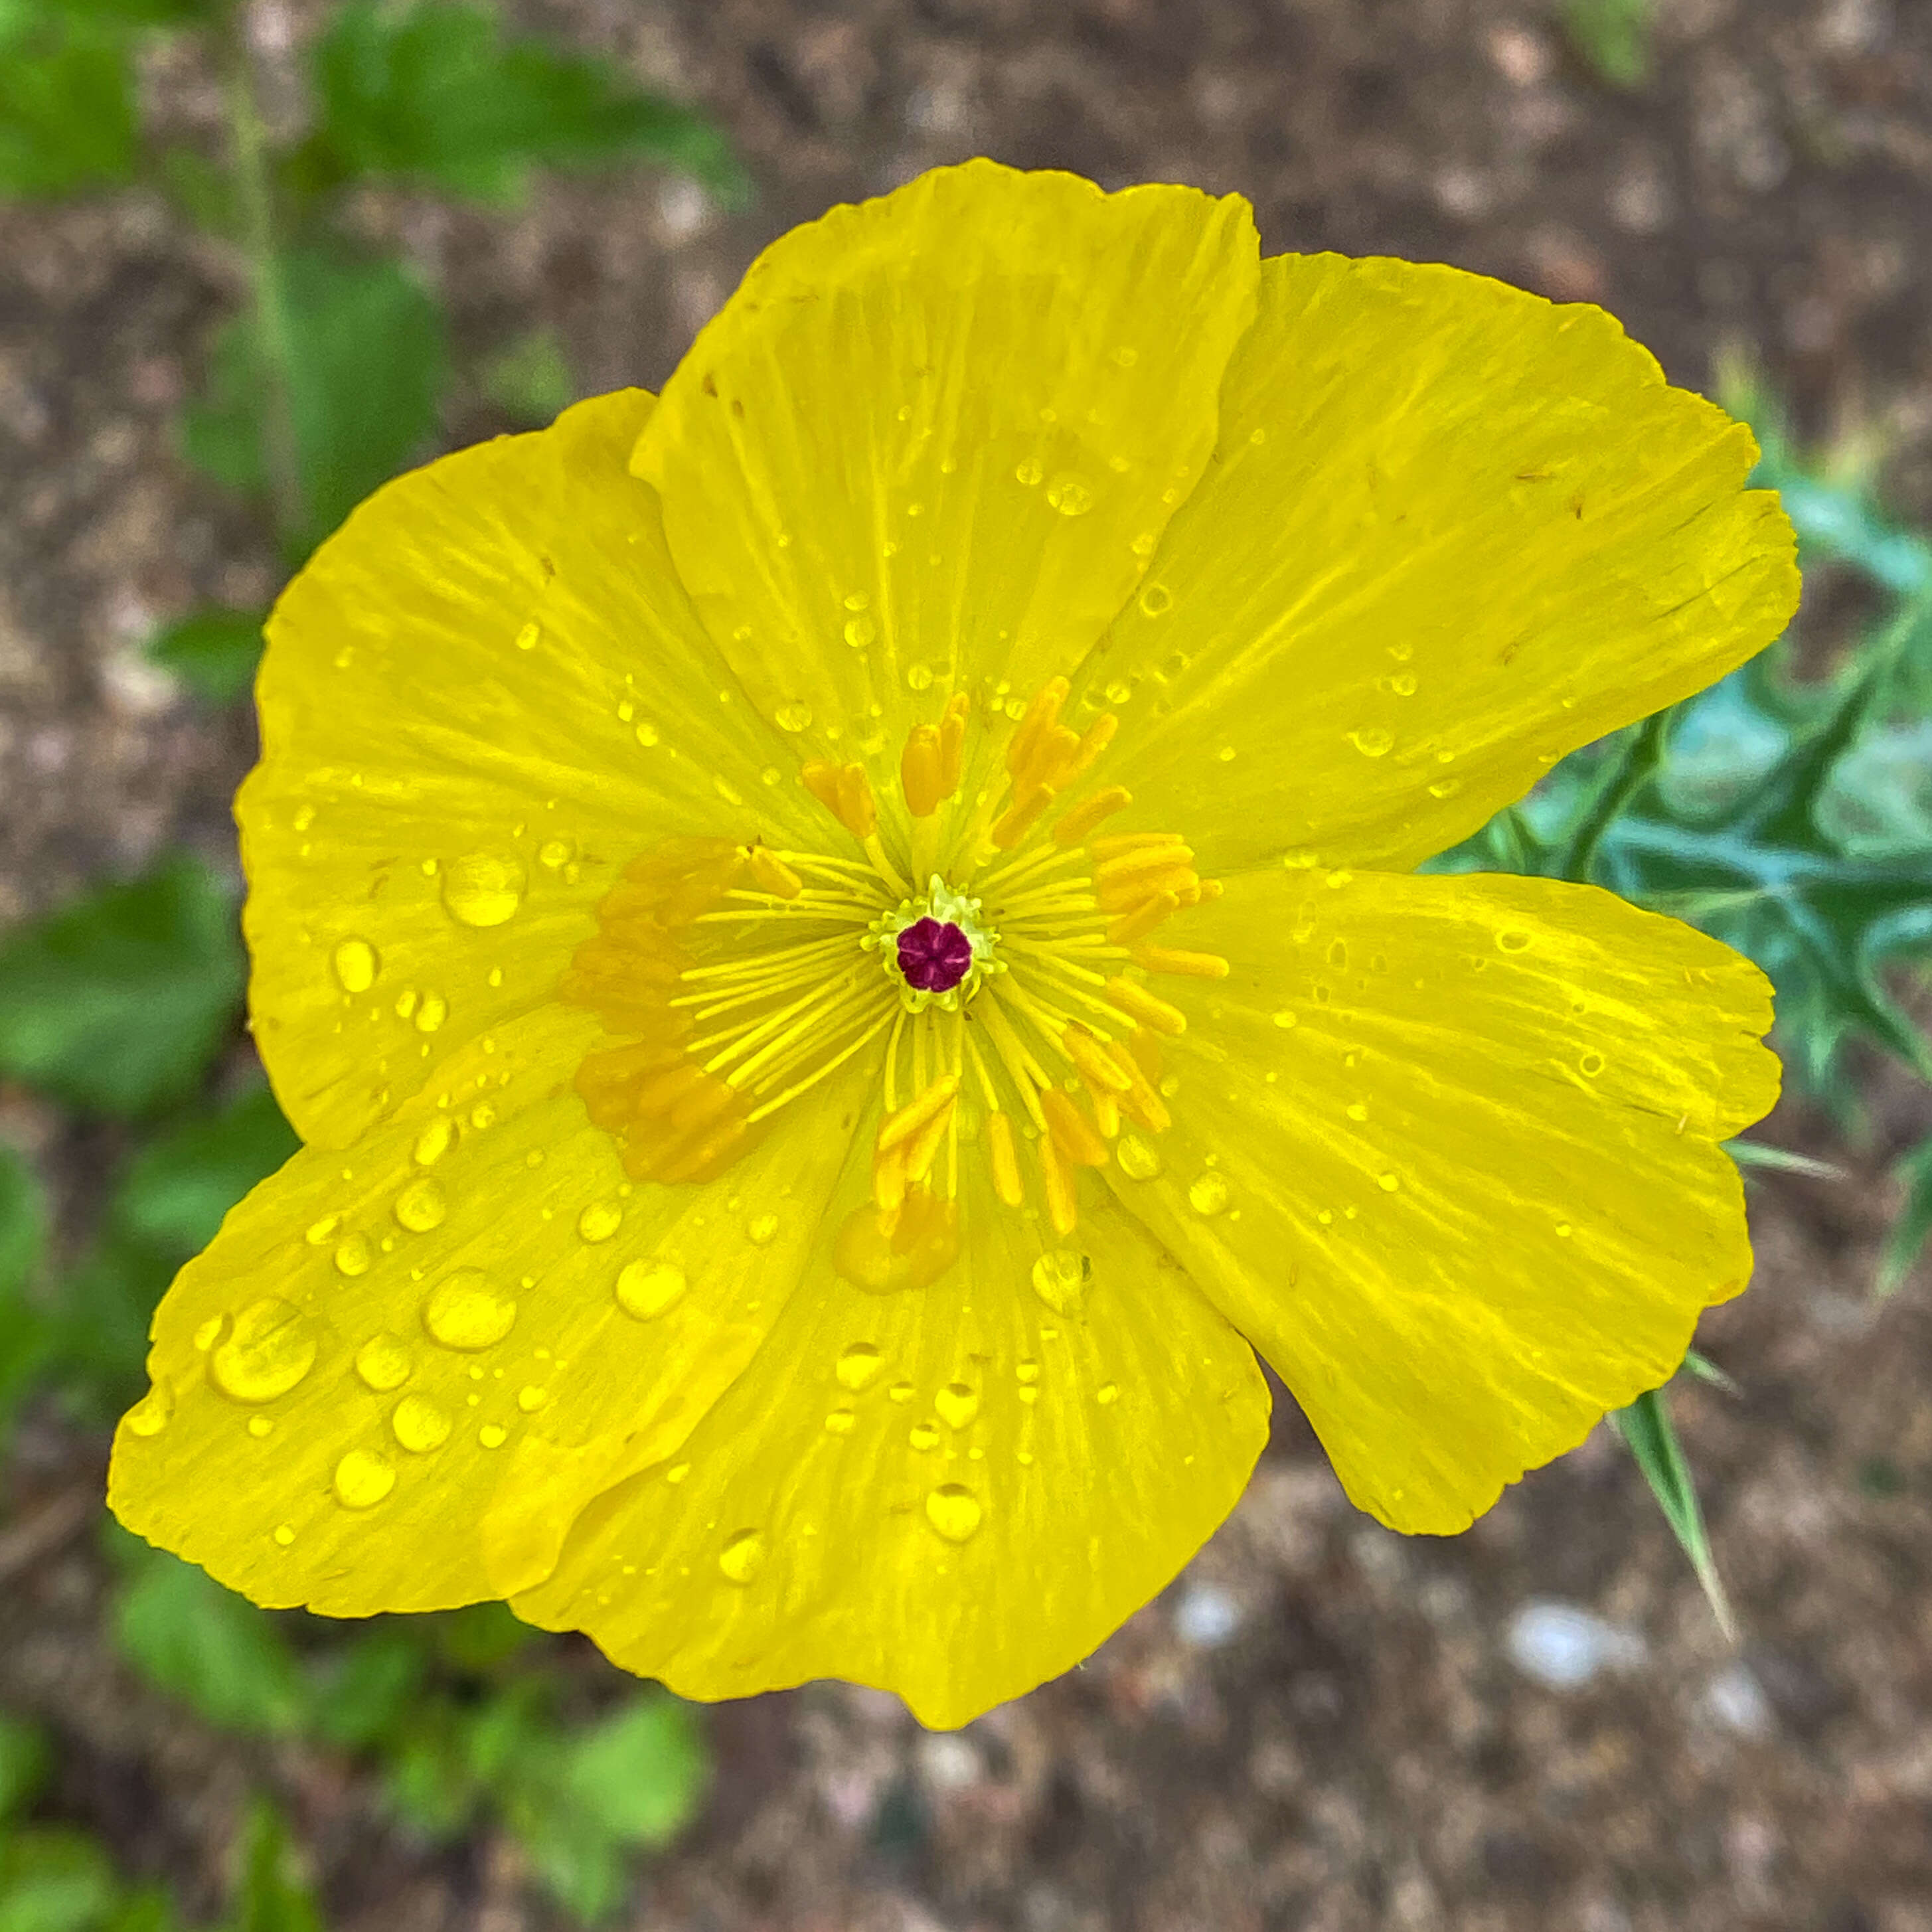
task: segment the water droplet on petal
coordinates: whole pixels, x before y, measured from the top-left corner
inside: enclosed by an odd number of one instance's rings
[[[302,1380],[314,1364],[317,1349],[316,1337],[308,1321],[292,1303],[271,1296],[250,1304],[236,1316],[232,1334],[212,1353],[208,1371],[217,1388],[234,1400],[250,1402],[266,1402],[286,1394]]]
[[[1118,1402],[1119,1396],[1118,1387],[1114,1383],[1108,1382],[1100,1386],[1096,1393],[1096,1401],[1100,1406],[1112,1406]]]
[[[338,1498],[346,1508],[359,1510],[371,1508],[382,1501],[392,1491],[396,1479],[393,1467],[383,1456],[373,1451],[358,1449],[345,1454],[337,1464],[334,1476],[334,1489]]]
[[[909,1382],[901,1381],[893,1384],[887,1390],[889,1399],[897,1403],[903,1404],[911,1400],[916,1392],[914,1384]]]
[[[579,1236],[587,1243],[598,1244],[615,1235],[621,1225],[623,1214],[620,1207],[612,1202],[598,1202],[586,1206],[579,1216],[577,1226]]]
[[[857,1418],[855,1412],[848,1407],[842,1407],[830,1412],[825,1418],[824,1426],[828,1432],[838,1435],[849,1434],[856,1427]]]
[[[310,1245],[322,1246],[332,1238],[340,1225],[341,1216],[338,1214],[331,1214],[310,1225],[306,1232],[305,1238]]]
[[[627,1264],[618,1274],[615,1286],[616,1299],[625,1312],[638,1319],[650,1319],[663,1314],[686,1293],[688,1282],[682,1269],[670,1262],[635,1260]]]
[[[503,924],[514,916],[520,904],[527,880],[523,863],[512,854],[485,851],[469,854],[453,862],[443,874],[442,900],[450,916],[464,926],[484,929]]]
[[[137,1437],[150,1438],[159,1433],[167,1424],[174,1411],[173,1399],[164,1385],[157,1383],[128,1412],[123,1419],[126,1427]]]
[[[877,634],[876,625],[868,616],[858,616],[848,620],[843,627],[843,634],[847,644],[854,649],[863,650],[875,640]]]
[[[443,1346],[456,1350],[473,1352],[492,1347],[508,1334],[516,1319],[517,1303],[500,1290],[481,1270],[463,1268],[448,1276],[432,1290],[423,1307],[424,1324],[432,1338]]]
[[[956,1431],[965,1429],[978,1414],[980,1406],[980,1394],[973,1386],[962,1382],[953,1382],[940,1388],[934,1399],[934,1407],[949,1426]]]
[[[478,1441],[484,1449],[494,1449],[501,1446],[507,1438],[507,1430],[497,1424],[484,1424],[478,1430]]]
[[[537,856],[540,864],[549,870],[558,870],[567,865],[574,855],[575,848],[572,842],[561,838],[554,838],[546,842],[539,848]]]
[[[425,1454],[440,1448],[448,1438],[452,1428],[449,1418],[440,1407],[422,1396],[413,1394],[402,1398],[391,1417],[392,1430],[400,1446],[413,1453]]]
[[[1383,727],[1370,727],[1354,730],[1347,734],[1348,740],[1364,756],[1378,758],[1388,752],[1394,742],[1393,734]]]
[[[534,620],[526,622],[518,630],[514,640],[516,646],[519,650],[528,651],[535,648],[541,637],[541,627]]]
[[[272,1432],[274,1425],[272,1419],[264,1415],[257,1414],[250,1418],[247,1426],[248,1432],[251,1437],[259,1439],[266,1437]]]
[[[875,1378],[883,1364],[880,1349],[870,1342],[859,1342],[846,1348],[837,1360],[835,1372],[841,1385],[855,1392],[862,1390]]]
[[[1042,466],[1036,459],[1028,457],[1017,465],[1015,472],[1016,480],[1024,486],[1030,488],[1036,486],[1041,482],[1043,474]]]
[[[1156,1148],[1136,1134],[1124,1134],[1115,1148],[1115,1160],[1122,1172],[1131,1179],[1144,1180],[1156,1178],[1162,1172],[1163,1161]]]
[[[1091,488],[1080,477],[1068,472],[1055,477],[1048,487],[1046,499],[1053,508],[1066,518],[1076,518],[1091,510],[1094,500]]]
[[[782,729],[790,733],[802,732],[810,725],[812,715],[809,707],[804,704],[794,702],[782,704],[777,707],[773,715],[776,722]]]
[[[374,983],[380,969],[380,958],[374,948],[366,940],[356,937],[343,940],[335,948],[332,959],[336,979],[346,992],[356,994],[368,991]]]
[[[1378,1184],[1384,1192],[1395,1192],[1400,1187],[1400,1175],[1394,1172],[1386,1172],[1378,1176]]]
[[[208,1318],[198,1325],[193,1336],[194,1346],[199,1352],[206,1353],[220,1340],[228,1324],[229,1318],[226,1314],[219,1314]]]
[[[766,1558],[766,1545],[761,1532],[754,1528],[737,1531],[724,1542],[717,1560],[719,1570],[728,1580],[740,1586],[750,1585],[761,1569]]]
[[[407,1379],[412,1369],[412,1359],[406,1346],[395,1337],[384,1332],[365,1342],[355,1355],[355,1366],[358,1375],[370,1389],[382,1394],[396,1388]]]
[[[941,1537],[955,1544],[964,1544],[974,1534],[983,1521],[984,1508],[973,1492],[960,1484],[948,1484],[933,1490],[926,1498],[926,1510],[928,1520]]]
[[[1088,1265],[1085,1257],[1068,1250],[1049,1251],[1035,1261],[1030,1275],[1036,1295],[1055,1312],[1064,1316],[1077,1316],[1084,1304],[1087,1288]]]
[[[1038,1381],[1041,1371],[1038,1362],[1029,1358],[1022,1359],[1016,1366],[1016,1377],[1023,1384],[1032,1384]]]
[[[930,665],[922,662],[916,662],[908,666],[906,674],[906,682],[908,688],[916,692],[922,692],[930,688],[934,681],[934,674]]]
[[[367,1272],[373,1259],[371,1246],[366,1237],[358,1233],[350,1235],[337,1246],[333,1258],[334,1268],[346,1277],[355,1278]]]
[[[1496,936],[1496,944],[1500,950],[1511,952],[1520,952],[1528,948],[1532,942],[1532,935],[1528,931],[1512,928],[1499,932]]]
[[[544,1406],[549,1400],[549,1391],[542,1385],[525,1385],[519,1390],[517,1399],[519,1409],[526,1414],[533,1413]]]
[[[412,1159],[418,1165],[426,1167],[434,1165],[448,1151],[455,1137],[454,1124],[444,1115],[431,1121],[417,1137],[412,1148]]]
[[[447,1214],[447,1202],[441,1186],[430,1176],[423,1174],[406,1185],[395,1201],[392,1211],[400,1226],[412,1232],[428,1232],[442,1223]]]
[[[1204,1216],[1214,1216],[1224,1210],[1228,1204],[1229,1190],[1225,1178],[1211,1170],[1202,1174],[1189,1186],[1188,1195],[1191,1206]]]
[[[424,997],[413,1019],[416,1030],[425,1034],[433,1034],[439,1030],[447,1018],[448,1010],[447,1000],[440,994],[430,992]]]
[[[1593,1077],[1602,1072],[1606,1064],[1604,1058],[1600,1052],[1590,1052],[1584,1054],[1578,1061],[1579,1070],[1586,1076]]]
[[[748,1225],[746,1230],[747,1237],[754,1245],[767,1245],[776,1237],[780,1225],[778,1216],[767,1214],[754,1218]]]
[[[1276,1028],[1285,1030],[1292,1029],[1298,1024],[1298,1016],[1292,1010],[1283,1009],[1275,1012],[1272,1016],[1274,1024]]]
[[[914,1425],[908,1432],[908,1440],[913,1449],[924,1453],[936,1448],[940,1439],[940,1432],[936,1425],[928,1420],[923,1420]]]

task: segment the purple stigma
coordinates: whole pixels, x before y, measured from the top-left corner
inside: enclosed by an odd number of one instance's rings
[[[970,940],[958,926],[925,916],[903,930],[898,936],[898,962],[907,984],[916,990],[934,992],[950,992],[963,981],[973,962]]]

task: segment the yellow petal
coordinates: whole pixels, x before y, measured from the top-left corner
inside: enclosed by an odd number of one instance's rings
[[[1442,266],[1316,255],[1264,262],[1258,317],[1230,362],[1216,460],[1171,526],[1141,587],[1084,671],[1088,698],[1118,710],[1123,725],[1108,761],[1148,825],[1185,824],[1209,871],[1304,847],[1328,862],[1402,870],[1474,831],[1568,752],[1712,682],[1777,635],[1797,602],[1792,533],[1772,492],[1742,490],[1756,452],[1749,432],[1701,398],[1667,386],[1654,359],[1598,309],[1556,306],[1498,282]]]
[[[278,604],[259,686],[264,752],[239,797],[254,1033],[280,1102],[306,1141],[340,1146],[430,1077],[447,1056],[550,994],[619,870],[668,824],[788,844],[809,808],[791,787],[760,784],[784,747],[752,712],[688,608],[666,556],[652,494],[627,474],[626,457],[651,399],[629,391],[568,410],[550,430],[485,444],[440,460],[379,490],[316,554]]]
[[[348,1616],[443,1606],[493,1596],[546,1573],[571,1517],[626,1455],[668,1452],[739,1372],[803,1275],[802,1258],[850,1147],[802,1114],[779,1128],[725,1179],[706,1187],[629,1186],[610,1138],[589,1125],[568,1078],[577,1060],[601,1038],[594,1018],[553,1006],[454,1055],[428,1090],[344,1152],[304,1149],[232,1211],[212,1246],[182,1271],[155,1316],[150,1393],[122,1424],[110,1473],[110,1504],[125,1525],[261,1603]]]
[[[885,706],[879,749],[862,746],[880,795],[896,784],[908,725],[937,722],[946,693],[1010,680],[1019,699],[1078,658],[1128,594],[1169,515],[1198,478],[1214,444],[1218,390],[1230,349],[1252,315],[1257,247],[1247,204],[1172,186],[1139,186],[1112,196],[1066,173],[1025,174],[982,160],[930,172],[881,200],[836,208],[767,249],[672,376],[636,452],[638,470],[662,490],[672,554],[699,611],[766,716],[809,717],[805,740],[837,763],[855,754],[850,737],[829,737]]]
[[[1228,958],[1229,976],[1211,985],[1171,982],[1190,1029],[1166,1047],[1174,1125],[1158,1142],[1159,1161],[1118,1162],[1105,1171],[1122,1198],[1279,1371],[1306,1412],[1352,1501],[1399,1530],[1460,1530],[1519,1475],[1576,1444],[1601,1414],[1668,1378],[1685,1352],[1700,1310],[1742,1290],[1752,1264],[1738,1175],[1718,1142],[1764,1114],[1777,1096],[1779,1064],[1758,1040],[1771,1020],[1770,986],[1754,966],[1712,939],[1588,886],[1526,878],[1272,873],[1233,879],[1223,898],[1189,916],[1187,938]]]
[[[1042,1254],[1036,1230],[981,1186],[966,1198],[963,1262],[926,1288],[867,1294],[832,1275],[791,1302],[755,1360],[680,1450],[599,1497],[574,1528],[554,1576],[514,1604],[520,1616],[548,1627],[585,1628],[616,1662],[698,1699],[729,1697],[832,1675],[897,1691],[928,1725],[955,1726],[1077,1663],[1169,1580],[1233,1507],[1266,1438],[1268,1395],[1251,1351],[1102,1195],[1066,1246]]]

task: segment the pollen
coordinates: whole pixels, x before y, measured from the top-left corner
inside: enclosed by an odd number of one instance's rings
[[[575,1082],[594,1121],[616,1138],[633,1178],[672,1183],[713,1179],[745,1156],[775,1117],[856,1062],[876,1099],[859,1124],[872,1144],[868,1186],[836,1225],[832,1263],[848,1281],[881,1294],[936,1282],[958,1258],[962,1203],[1036,1217],[1060,1240],[1078,1226],[1082,1173],[1107,1166],[1124,1124],[1155,1136],[1167,1129],[1159,1042],[1186,1030],[1184,1008],[1149,982],[1211,980],[1228,970],[1219,956],[1165,944],[1166,922],[1218,894],[1182,833],[1163,829],[1101,835],[1133,801],[1100,770],[1117,722],[1104,712],[1078,730],[1064,721],[1069,686],[1052,680],[1013,718],[1003,704],[952,693],[933,718],[911,727],[894,769],[816,759],[800,767],[800,782],[824,814],[818,849],[790,850],[725,838],[673,841],[635,860],[598,909],[598,933],[578,948],[563,992],[598,1012],[613,1040],[584,1060]],[[970,755],[982,788],[962,789]]]

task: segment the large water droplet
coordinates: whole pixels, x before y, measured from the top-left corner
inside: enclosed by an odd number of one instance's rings
[[[237,1315],[232,1334],[212,1352],[209,1366],[212,1379],[223,1393],[242,1402],[264,1402],[288,1393],[303,1379],[314,1364],[317,1349],[316,1336],[308,1321],[294,1305],[279,1298],[268,1297],[250,1304]]]
[[[480,1427],[478,1432],[478,1442],[484,1449],[494,1449],[501,1447],[507,1438],[507,1430],[499,1424],[487,1424]]]
[[[332,957],[333,970],[340,985],[346,993],[358,994],[368,991],[374,983],[380,970],[379,955],[368,941],[358,937],[344,939],[335,947]]]
[[[1132,1179],[1145,1180],[1157,1177],[1162,1171],[1163,1162],[1159,1152],[1151,1144],[1138,1136],[1131,1133],[1124,1136],[1115,1148],[1115,1159],[1122,1172]]]
[[[173,1399],[164,1384],[156,1384],[127,1412],[123,1419],[127,1429],[137,1437],[150,1438],[159,1433],[167,1424],[174,1411]]]
[[[546,1405],[549,1399],[549,1390],[542,1385],[530,1384],[520,1388],[517,1398],[518,1408],[525,1414],[533,1413]]]
[[[856,1393],[869,1385],[880,1372],[883,1360],[880,1349],[870,1342],[858,1342],[848,1346],[838,1358],[835,1371],[838,1382],[845,1388]]]
[[[447,1019],[448,1010],[447,1000],[441,995],[433,992],[424,996],[414,1017],[414,1024],[417,1030],[425,1034],[431,1034],[440,1030]]]
[[[670,1262],[635,1260],[628,1263],[619,1272],[615,1286],[616,1299],[625,1312],[638,1319],[650,1319],[664,1313],[685,1294],[688,1283],[682,1268]]]
[[[947,1484],[933,1490],[926,1498],[926,1510],[928,1520],[939,1534],[950,1542],[963,1544],[974,1534],[984,1520],[983,1506],[971,1491],[957,1484]]]
[[[418,1165],[426,1167],[434,1165],[447,1152],[455,1138],[454,1124],[448,1116],[440,1116],[430,1123],[418,1136],[412,1148],[412,1158]]]
[[[943,1420],[955,1431],[964,1430],[974,1420],[980,1409],[980,1396],[976,1389],[962,1382],[953,1382],[940,1388],[934,1399],[934,1406]]]
[[[578,1231],[580,1238],[587,1243],[597,1244],[609,1239],[616,1234],[622,1223],[622,1211],[616,1204],[607,1202],[592,1204],[584,1209],[578,1220]]]
[[[728,1580],[740,1586],[750,1585],[762,1568],[766,1558],[766,1545],[762,1533],[754,1528],[737,1531],[725,1541],[718,1558],[718,1569]]]
[[[358,1232],[346,1237],[335,1249],[333,1258],[334,1268],[346,1277],[355,1278],[367,1272],[373,1262],[372,1246],[366,1237]]]
[[[354,1364],[359,1378],[373,1390],[383,1394],[398,1387],[408,1378],[412,1367],[412,1358],[404,1344],[392,1335],[383,1332],[368,1340],[357,1352]]]
[[[469,854],[454,861],[442,874],[442,900],[450,916],[464,926],[481,928],[494,927],[510,920],[520,906],[526,884],[526,873],[520,860],[509,854],[485,851]]]
[[[413,1453],[425,1454],[440,1448],[448,1438],[452,1428],[449,1417],[436,1405],[420,1395],[412,1394],[400,1400],[391,1418],[392,1431],[400,1446]]]
[[[1043,1254],[1034,1263],[1030,1274],[1031,1283],[1038,1298],[1055,1312],[1064,1316],[1076,1316],[1084,1304],[1089,1266],[1084,1256],[1062,1249]]]
[[[516,1319],[517,1304],[514,1298],[502,1292],[481,1270],[462,1268],[447,1276],[432,1290],[423,1307],[423,1323],[432,1338],[445,1347],[462,1351],[478,1351],[494,1346],[508,1334]]]
[[[332,1481],[337,1498],[346,1508],[358,1510],[371,1508],[382,1501],[392,1491],[396,1479],[393,1467],[381,1454],[360,1449],[350,1451],[338,1462]]]
[[[428,1232],[442,1223],[447,1214],[447,1202],[440,1185],[427,1174],[409,1182],[398,1196],[392,1211],[400,1226],[412,1232]]]
[[[843,634],[848,646],[862,650],[876,639],[877,630],[874,620],[868,616],[861,615],[848,619],[843,626]]]
[[[1081,478],[1070,472],[1056,476],[1047,488],[1046,500],[1053,508],[1065,517],[1076,518],[1087,513],[1093,506],[1094,500],[1091,488]]]
[[[1230,1192],[1226,1178],[1211,1170],[1201,1174],[1190,1186],[1187,1195],[1191,1205],[1199,1214],[1210,1217],[1222,1213],[1228,1204]]]

